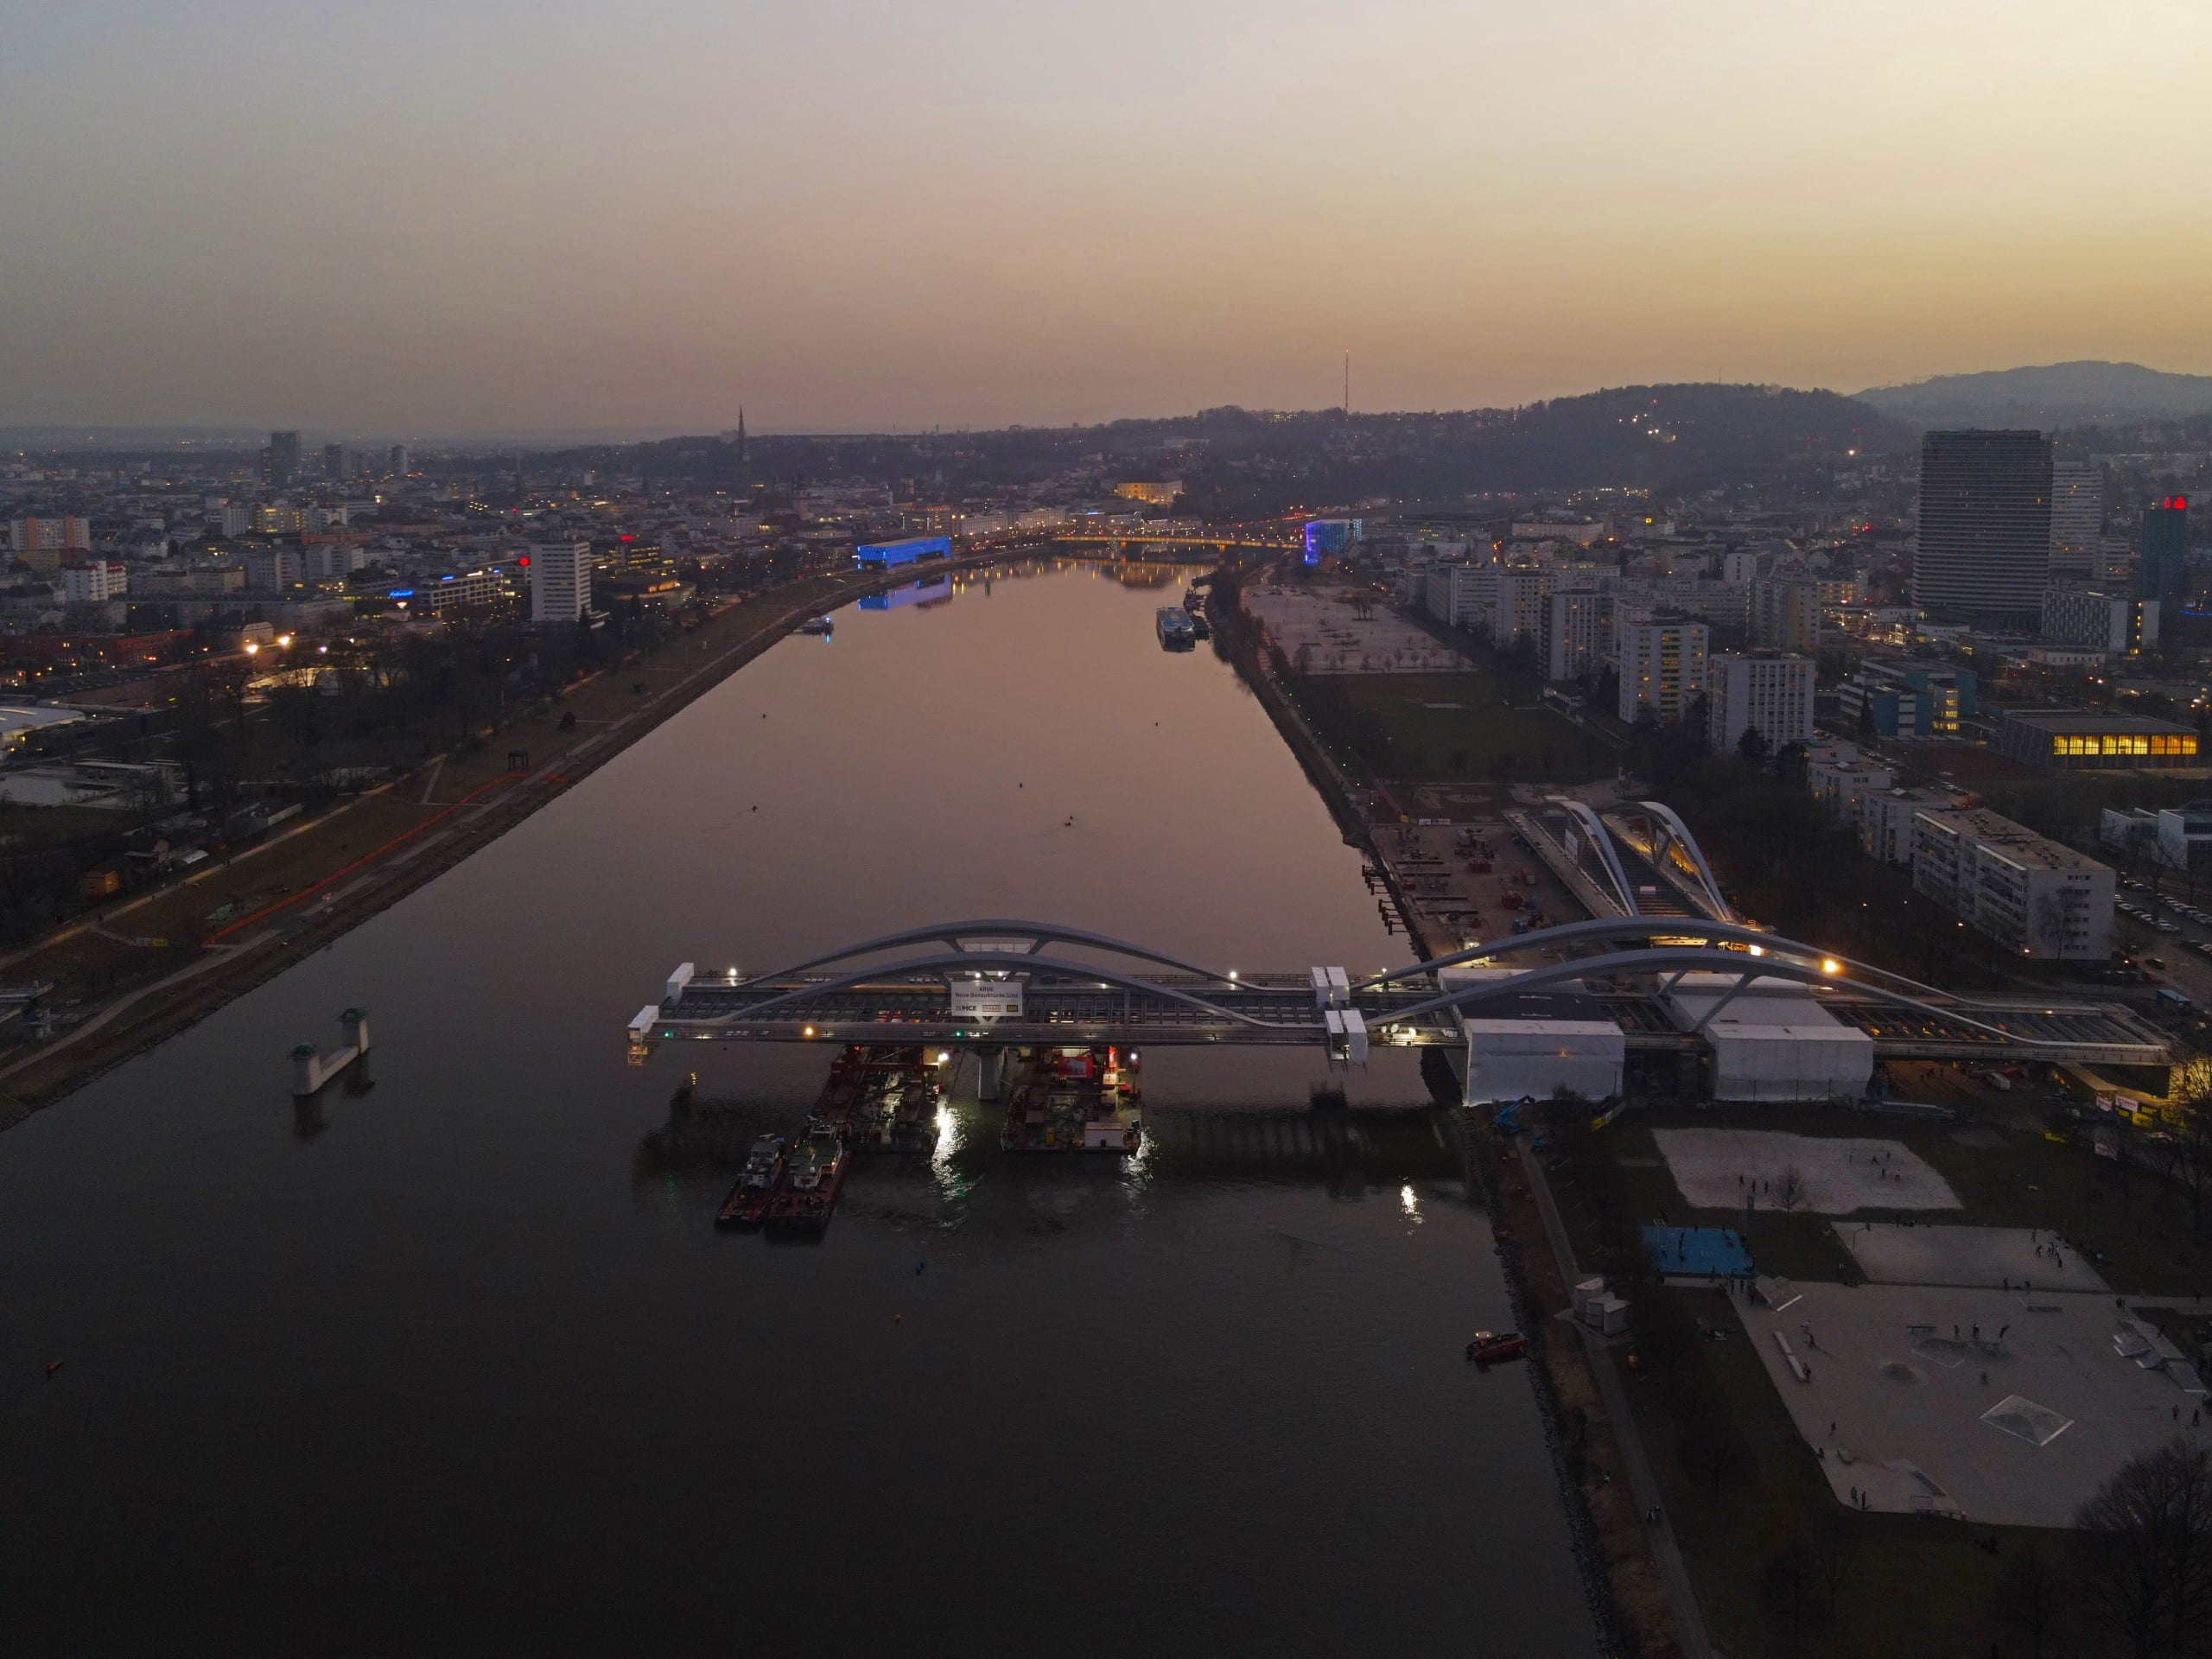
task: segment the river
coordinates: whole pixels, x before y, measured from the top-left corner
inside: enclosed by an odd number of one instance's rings
[[[790,1122],[819,1085],[829,1055],[813,1048],[671,1046],[632,1069],[620,1029],[679,960],[755,969],[926,920],[1012,915],[1082,925],[1230,969],[1404,963],[1332,819],[1255,701],[1210,652],[1162,653],[1152,612],[1177,595],[1085,563],[971,576],[948,602],[841,612],[832,639],[789,639],[481,853],[194,1028],[0,1136],[0,1535],[11,1651],[438,1652],[496,1649],[701,1650],[804,1640],[826,1651],[1320,1654],[1357,1650],[1586,1656],[1596,1645],[1526,1372],[1475,1373],[1459,1355],[1471,1329],[1511,1323],[1486,1224],[1433,1111],[1309,1111],[1319,1057],[1154,1051],[1145,1058],[1151,1146],[1137,1165],[1001,1154],[984,1107],[960,1098],[936,1157],[862,1162],[823,1243],[797,1247],[709,1225],[730,1173],[670,1095],[695,1068],[709,1116]],[[356,1002],[372,1015],[369,1086],[295,1116],[286,1055]],[[1362,1105],[1425,1098],[1405,1055],[1337,1081]]]

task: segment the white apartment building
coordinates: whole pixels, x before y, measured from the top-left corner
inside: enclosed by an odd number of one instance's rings
[[[306,579],[317,581],[340,579],[364,568],[367,561],[366,550],[358,544],[320,542],[308,545],[303,550],[303,564]]]
[[[1733,753],[1748,730],[1758,729],[1771,752],[1792,742],[1809,744],[1813,739],[1815,664],[1807,657],[1721,653],[1710,658],[1706,678],[1708,745],[1724,753]]]
[[[1705,689],[1709,631],[1705,623],[1677,618],[1644,620],[1618,626],[1619,688],[1618,711],[1621,720],[1633,721],[1643,709],[1649,709],[1663,722],[1680,721],[1691,702]]]
[[[582,620],[590,608],[592,568],[589,542],[534,545],[531,548],[529,572],[531,621],[537,624],[574,624]]]
[[[1749,584],[1756,579],[1758,569],[1758,555],[1752,551],[1740,550],[1725,553],[1721,558],[1721,581],[1731,585],[1742,586]]]
[[[128,588],[127,568],[120,562],[94,559],[63,566],[60,571],[66,603],[99,603],[126,596]]]
[[[1922,810],[1913,820],[1913,878],[1916,889],[1936,899],[1971,925],[2019,955],[2040,960],[2104,961],[2113,949],[2114,877],[2111,868],[1986,809]]]
[[[1859,839],[1863,851],[1885,862],[1910,865],[1913,857],[1912,822],[1920,812],[1955,809],[1962,805],[1965,798],[1953,791],[1937,789],[1896,788],[1863,791],[1858,798]]]
[[[1890,769],[1859,758],[1854,750],[1827,754],[1815,753],[1808,765],[1808,789],[1826,812],[1847,823],[1856,825],[1859,820],[1859,801],[1869,793],[1888,790],[1894,786],[1894,776]]]
[[[1611,654],[1615,605],[1611,593],[1578,590],[1553,593],[1545,602],[1542,647],[1547,679],[1556,681],[1573,679],[1597,671]]]

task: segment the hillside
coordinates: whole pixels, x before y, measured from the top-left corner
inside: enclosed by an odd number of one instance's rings
[[[1938,377],[1905,385],[1875,388],[1859,393],[1859,399],[1901,421],[1920,427],[1969,426],[2030,428],[2051,430],[2067,427],[2172,418],[2212,411],[2212,377],[2166,372],[2130,363],[2080,362]]]

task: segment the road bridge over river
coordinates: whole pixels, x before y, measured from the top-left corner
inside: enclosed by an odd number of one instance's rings
[[[704,972],[685,963],[626,1027],[633,1061],[667,1041],[911,1043],[976,1047],[1084,1043],[1322,1046],[1349,1063],[1366,1060],[1371,1046],[1462,1046],[1462,1018],[1507,1015],[1531,993],[1580,991],[1620,1027],[1629,1050],[1695,1052],[1714,1017],[1760,981],[1803,986],[1829,1015],[1868,1034],[1878,1058],[2027,1059],[2098,1065],[2168,1064],[2172,1057],[2167,1033],[2123,1002],[2082,996],[1965,998],[1736,923],[1679,917],[1626,916],[1571,924],[1503,938],[1387,973],[1360,978],[1326,966],[1255,973],[1219,970],[1085,930],[1020,920],[981,919],[930,925],[862,942],[766,973]],[[1725,976],[1726,991],[1689,1024],[1668,995],[1689,974]]]

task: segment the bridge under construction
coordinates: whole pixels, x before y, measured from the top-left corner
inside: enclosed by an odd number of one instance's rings
[[[1384,973],[1355,977],[1339,966],[1257,973],[1220,970],[1075,927],[989,918],[934,925],[861,942],[761,974],[678,968],[626,1028],[633,1061],[667,1041],[921,1043],[984,1049],[1052,1044],[1298,1046],[1325,1048],[1334,1060],[1360,1065],[1376,1046],[1447,1046],[1526,1054],[1613,1053],[1652,1052],[1713,1056],[1723,1048],[1797,1077],[1798,1096],[1834,1093],[1856,1062],[1861,1085],[1874,1059],[2034,1060],[2107,1066],[2167,1065],[2173,1058],[2166,1033],[2122,1002],[2072,996],[1962,997],[1727,919],[1629,913],[1518,934]],[[1522,1081],[1543,1069],[1516,1062],[1502,1071]]]

